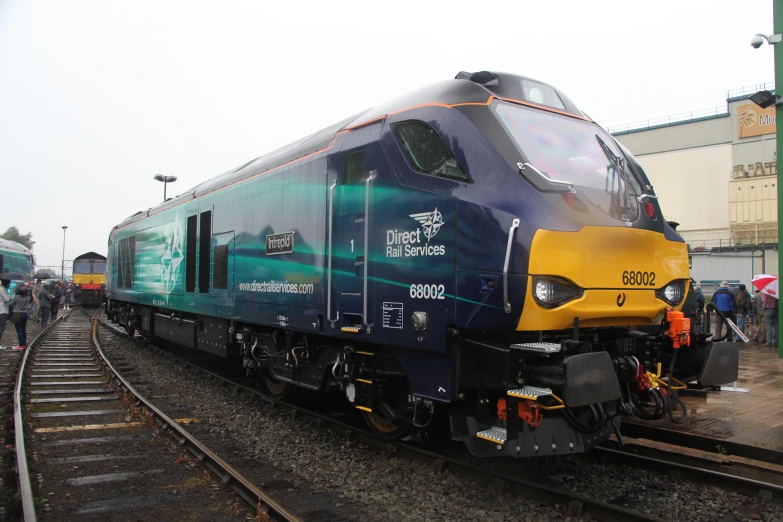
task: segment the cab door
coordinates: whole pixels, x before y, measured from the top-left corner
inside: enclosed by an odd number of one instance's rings
[[[365,307],[365,273],[367,264],[365,247],[371,185],[368,181],[367,152],[364,148],[342,151],[340,169],[336,185],[337,196],[335,226],[337,232],[333,247],[333,257],[335,264],[337,303],[336,325],[344,332],[359,333],[369,324]]]

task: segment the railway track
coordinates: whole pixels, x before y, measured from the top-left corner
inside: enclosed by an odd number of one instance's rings
[[[469,462],[465,459],[427,450],[417,446],[397,441],[391,442],[379,439],[356,425],[331,415],[310,410],[299,405],[272,399],[256,388],[201,366],[188,359],[176,356],[167,351],[145,344],[136,337],[137,342],[158,351],[166,357],[185,365],[233,388],[239,393],[247,393],[271,407],[289,410],[292,416],[300,416],[310,419],[319,426],[326,426],[343,434],[348,444],[360,442],[381,449],[386,455],[430,462],[436,472],[448,470],[466,475],[475,480],[493,485],[497,491],[508,491],[549,502],[568,506],[568,515],[574,517],[588,516],[597,520],[658,520],[653,517],[610,503],[597,501],[577,495],[571,492],[496,471]],[[755,461],[729,462],[725,457],[713,456],[692,452],[683,455],[678,447],[651,446],[643,441],[629,439],[622,450],[614,443],[597,448],[593,456],[640,470],[662,472],[673,477],[684,477],[700,483],[709,483],[726,490],[761,497],[761,501],[783,502],[783,469]],[[128,334],[102,319],[100,323],[115,335],[127,338]]]
[[[29,346],[20,365],[14,396],[15,444],[23,520],[126,520],[130,517],[162,520],[201,519],[205,516],[212,520],[298,521],[299,519],[250,482],[182,427],[193,419],[172,419],[142,396],[106,358],[96,335],[97,324],[85,314],[75,311],[48,327]]]
[[[771,449],[689,433],[651,424],[631,423],[624,423],[622,432],[633,438],[642,438],[656,441],[665,444],[669,444],[720,455],[731,455],[749,459],[783,466],[783,451]]]

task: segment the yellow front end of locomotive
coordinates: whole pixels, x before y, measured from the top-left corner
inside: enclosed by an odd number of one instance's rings
[[[530,252],[528,287],[523,310],[517,329],[521,331],[558,330],[573,327],[575,317],[579,319],[579,325],[585,327],[647,325],[660,323],[667,308],[681,308],[690,275],[686,243],[667,240],[662,233],[631,228],[587,226],[577,232],[566,232],[539,230],[534,237]],[[549,303],[538,298],[543,292],[541,285],[551,280],[557,281],[576,289],[572,297],[561,304]],[[677,287],[679,300],[675,303],[667,302],[665,291],[670,285]]]
[[[88,289],[100,289],[105,282],[105,277],[103,273],[73,273],[73,283],[81,288]]]

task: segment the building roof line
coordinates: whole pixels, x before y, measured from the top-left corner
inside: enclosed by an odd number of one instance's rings
[[[607,127],[608,132],[614,135],[618,135],[647,130],[666,127],[673,125],[698,121],[729,115],[727,104],[747,99],[753,94],[761,90],[769,90],[774,92],[775,87],[774,82],[766,82],[747,86],[726,90],[726,105],[680,113],[615,125]]]
[[[700,145],[690,146],[684,146],[679,148],[675,148],[662,150],[656,150],[652,152],[640,153],[634,153],[634,157],[638,158],[643,157],[649,155],[661,154],[680,151],[689,150],[712,147],[727,145],[731,145],[733,143],[730,139],[729,141],[723,141],[719,142]],[[614,134],[615,137],[619,134]]]
[[[715,107],[711,109],[707,109],[674,115],[669,116],[667,122],[667,117],[642,121],[621,125],[612,126],[607,129],[613,136],[616,136],[685,124],[721,118],[729,117],[730,114],[725,107]],[[678,117],[682,117],[682,119],[674,119]],[[710,115],[710,111],[715,112]],[[721,110],[726,112],[717,112]]]

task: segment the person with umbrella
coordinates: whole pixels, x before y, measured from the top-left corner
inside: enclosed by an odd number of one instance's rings
[[[762,274],[753,278],[752,284],[761,291],[766,325],[766,343],[762,346],[776,347],[778,343],[778,314],[779,278],[775,275]]]
[[[778,299],[770,294],[766,294],[762,292],[762,300],[764,304],[764,312],[766,324],[766,343],[762,346],[777,347],[778,339]]]
[[[756,312],[757,321],[757,326],[755,331],[753,341],[760,343],[764,343],[766,340],[766,322],[764,314],[763,301],[763,295],[759,289],[756,289],[753,299]]]
[[[52,320],[56,319],[59,311],[59,307],[63,296],[63,293],[61,285],[59,281],[56,281],[52,292],[53,296],[51,305],[52,313]]]
[[[40,309],[40,320],[43,327],[48,324],[50,320],[50,316],[52,308],[52,302],[54,298],[48,286],[43,286],[39,293]]]
[[[24,281],[26,276],[20,272],[4,272],[0,274],[0,281],[4,280],[8,280],[10,284],[6,288],[8,295],[12,298],[15,292],[16,288],[15,281]]]

